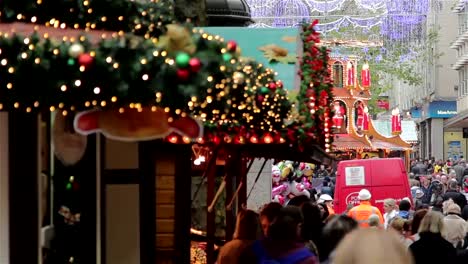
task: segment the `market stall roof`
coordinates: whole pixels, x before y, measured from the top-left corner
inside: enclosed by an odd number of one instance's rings
[[[353,89],[349,90],[346,88],[333,88],[333,91],[334,99],[348,99],[352,97],[352,98],[364,100],[369,100],[370,95],[370,91],[368,89],[364,89],[358,85],[357,89]]]
[[[403,120],[402,123],[402,132],[400,136],[403,140],[409,143],[414,143],[418,142],[418,137],[416,127],[416,123],[412,120]],[[391,124],[392,123],[387,120],[373,120],[373,124],[376,130],[381,134],[387,137],[391,137],[392,136],[391,131]]]
[[[375,149],[386,149],[394,151],[400,151],[410,149],[410,148],[404,146],[380,139],[374,139],[372,140],[371,141],[372,147]]]
[[[336,150],[358,149],[370,149],[372,148],[369,141],[366,138],[362,137],[352,134],[336,134],[334,140],[333,145],[333,149]]]
[[[405,141],[398,135],[390,136],[388,137],[383,135],[377,131],[375,125],[374,121],[369,122],[369,130],[365,132],[365,138],[369,144],[371,149],[376,149],[399,150],[411,150],[411,144]],[[357,136],[356,132],[352,130],[351,135]]]

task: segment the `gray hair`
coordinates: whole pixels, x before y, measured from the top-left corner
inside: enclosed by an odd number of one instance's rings
[[[370,227],[379,227],[380,223],[380,219],[378,215],[377,214],[374,214],[370,215],[368,219],[368,223]]]
[[[458,182],[455,180],[450,180],[448,184],[448,189],[453,190],[457,190],[458,186]]]

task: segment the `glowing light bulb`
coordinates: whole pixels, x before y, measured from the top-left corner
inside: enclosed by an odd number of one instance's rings
[[[178,140],[177,136],[173,135],[175,136],[170,136],[168,139],[170,143],[176,144],[178,141]]]

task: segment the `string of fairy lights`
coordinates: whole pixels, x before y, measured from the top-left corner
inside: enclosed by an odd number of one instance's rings
[[[170,31],[158,36],[152,36],[145,33],[143,37],[126,34],[122,31],[93,33],[100,25],[86,22],[87,35],[78,36],[75,31],[70,31],[69,36],[56,37],[58,31],[36,32],[28,38],[11,32],[3,32],[0,36],[0,99],[0,110],[22,110],[29,112],[46,109],[68,115],[75,112],[97,107],[119,108],[119,112],[123,113],[126,108],[135,108],[142,112],[147,108],[155,111],[160,107],[173,115],[185,115],[192,114],[203,120],[208,128],[207,138],[202,140],[221,142],[215,138],[221,137],[227,143],[235,142],[268,143],[285,143],[282,132],[286,127],[284,121],[288,116],[291,106],[281,82],[275,80],[276,73],[255,62],[239,60],[239,49],[234,41],[225,42],[222,37],[211,35],[199,30],[193,30],[186,41],[194,43],[196,51],[170,52],[171,47],[159,45],[162,40]],[[45,22],[45,26],[59,30],[67,28],[67,24],[58,18],[51,18]],[[189,142],[171,134],[169,142]],[[31,21],[38,24],[42,21],[39,17],[29,15]],[[26,21],[27,15],[17,14],[17,21]],[[160,28],[162,18],[156,24],[152,24],[148,28]],[[142,29],[141,24],[136,23],[133,29]],[[106,22],[112,19],[102,16],[101,21]],[[40,90],[33,84],[42,84]],[[80,24],[76,23],[73,28],[80,28]],[[124,20],[124,16],[119,16],[118,20]],[[90,6],[91,2],[82,6]],[[28,74],[28,78],[22,77]]]

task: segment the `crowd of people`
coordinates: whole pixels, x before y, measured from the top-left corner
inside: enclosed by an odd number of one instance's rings
[[[359,205],[353,206],[349,204],[345,212],[334,213],[333,204],[333,194],[328,187],[320,194],[311,197],[299,196],[289,201],[287,207],[275,202],[265,205],[259,212],[243,209],[238,214],[236,229],[233,240],[226,243],[219,252],[217,264],[243,263],[317,264],[322,263],[342,264],[347,263],[413,263],[417,264],[440,263],[468,263],[468,208],[465,190],[468,171],[464,159],[455,162],[417,161],[413,163],[409,179],[413,196],[405,198],[400,201],[390,198],[384,200],[382,212],[371,203],[371,192],[363,188],[358,195]]]

